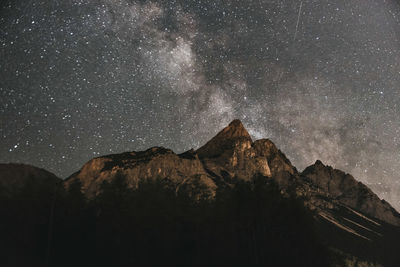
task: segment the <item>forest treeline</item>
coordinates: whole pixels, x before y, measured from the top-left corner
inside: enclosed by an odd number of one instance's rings
[[[273,180],[258,176],[248,182],[240,182],[233,187],[219,188],[213,201],[206,197],[196,200],[189,196],[194,192],[177,193],[174,187],[169,185],[163,180],[143,180],[135,191],[127,187],[125,179],[121,174],[110,183],[103,183],[101,193],[95,199],[87,200],[81,192],[81,183],[75,182],[66,190],[60,185],[27,183],[21,191],[10,195],[0,188],[0,266],[7,266],[329,266],[330,257],[327,249],[317,237],[311,212],[305,209],[301,200],[283,197]]]

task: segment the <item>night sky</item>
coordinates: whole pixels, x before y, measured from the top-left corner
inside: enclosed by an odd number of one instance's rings
[[[254,138],[270,138],[288,157],[299,171],[319,158],[325,163],[350,173],[373,189],[400,210],[400,5],[393,1],[356,0],[254,1],[232,0],[210,1],[48,0],[12,1],[2,0],[0,14],[0,162],[22,162],[45,168],[61,177],[67,177],[91,158],[105,154],[142,150],[155,146],[164,146],[179,152],[199,147],[235,118],[241,119]]]

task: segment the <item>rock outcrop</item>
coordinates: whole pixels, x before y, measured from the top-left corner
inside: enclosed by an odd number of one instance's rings
[[[252,140],[249,134],[242,124],[239,120],[235,120],[203,146],[196,151],[196,152],[204,165],[206,170],[213,176],[221,177],[226,183],[231,183],[238,179],[248,180],[254,175],[259,173],[267,177],[271,177],[271,171],[266,157],[260,156],[254,148]]]
[[[152,179],[163,179],[174,185],[177,190],[184,188],[190,188],[192,183],[206,188],[204,194],[211,195],[215,194],[216,186],[214,182],[207,173],[197,155],[194,151],[188,151],[178,155],[171,150],[160,147],[154,147],[145,151],[139,152],[130,152],[99,157],[91,160],[83,166],[81,170],[66,179],[66,186],[68,187],[70,183],[79,178],[82,185],[82,189],[89,197],[93,197],[99,192],[102,182],[106,181],[110,182],[117,175],[122,175],[126,177],[128,186],[132,188],[136,188],[141,180]]]
[[[325,165],[321,161],[317,160],[314,164],[306,168],[301,174],[306,177],[327,197],[351,208],[362,212],[366,214],[395,225],[400,225],[400,215],[384,200],[382,200],[365,185],[360,182],[355,180],[353,176],[344,172]]]

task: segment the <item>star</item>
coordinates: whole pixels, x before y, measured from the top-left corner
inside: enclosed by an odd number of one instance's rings
[[[240,118],[255,138],[269,138],[285,153],[295,166],[304,168],[319,159],[325,163],[348,172],[364,183],[383,185],[376,187],[377,193],[400,209],[400,194],[386,189],[399,182],[400,164],[400,126],[399,93],[400,75],[399,24],[400,5],[393,0],[377,3],[373,1],[289,1],[135,1],[123,0],[45,1],[33,0],[28,2],[9,0],[0,4],[0,161],[29,163],[49,170],[64,178],[76,171],[89,159],[104,154],[143,150],[153,146],[164,146],[178,153],[202,145],[233,119]]]

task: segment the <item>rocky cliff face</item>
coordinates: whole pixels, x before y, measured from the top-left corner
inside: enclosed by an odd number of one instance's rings
[[[280,152],[272,142],[267,139],[263,139],[253,142],[249,134],[240,121],[235,120],[231,123],[206,144],[197,150],[196,152],[207,170],[218,176],[223,178],[227,183],[236,179],[250,180],[255,174],[260,174],[267,177],[276,177],[280,174],[285,173],[293,175],[296,171],[284,154]]]
[[[118,173],[125,176],[130,187],[135,188],[141,179],[164,179],[178,190],[186,190],[213,197],[218,186],[231,186],[241,180],[249,181],[257,174],[276,181],[284,194],[291,194],[304,198],[307,206],[311,209],[316,211],[320,219],[336,225],[350,233],[359,234],[350,226],[346,226],[343,222],[347,222],[344,214],[359,214],[360,221],[365,221],[377,219],[395,225],[400,225],[400,216],[388,203],[378,198],[368,187],[354,179],[351,175],[335,170],[319,161],[299,173],[282,152],[268,138],[254,141],[239,120],[234,120],[207,143],[195,151],[191,150],[181,154],[177,154],[168,149],[156,147],[140,152],[130,152],[105,156],[93,159],[84,165],[81,170],[69,177],[65,182],[66,186],[78,179],[82,184],[82,190],[91,198],[99,192],[102,181],[111,181]],[[200,186],[203,190],[192,190]]]
[[[141,180],[152,179],[163,179],[174,185],[178,191],[184,188],[189,188],[194,184],[205,188],[204,194],[215,194],[216,186],[214,180],[210,178],[203,165],[194,151],[190,151],[180,154],[176,154],[171,150],[160,147],[154,147],[145,151],[139,152],[131,152],[120,154],[105,156],[93,159],[84,165],[80,171],[74,174],[66,180],[66,186],[78,178],[82,184],[82,189],[90,198],[99,193],[100,187],[103,181],[111,181],[117,174],[126,177],[129,187],[135,188]]]
[[[264,139],[253,142],[247,131],[239,120],[235,120],[197,151],[191,150],[181,154],[177,154],[170,150],[160,147],[156,147],[140,152],[130,152],[94,158],[84,165],[81,170],[66,179],[66,187],[78,178],[82,184],[82,190],[90,197],[96,196],[103,181],[110,181],[118,174],[125,176],[130,187],[136,187],[139,181],[143,179],[165,179],[175,185],[177,190],[191,188],[194,184],[202,186],[206,190],[205,194],[213,196],[218,184],[231,185],[240,180],[249,180],[255,175],[260,174],[267,177],[274,177],[283,182],[288,180],[297,171],[283,153],[277,149],[270,140]]]
[[[329,166],[325,166],[319,159],[315,164],[308,167],[302,172],[302,175],[307,178],[317,187],[319,191],[324,193],[329,199],[334,200],[353,209],[355,209],[364,213],[392,224],[399,225],[400,217],[398,213],[384,200],[382,200],[365,185],[361,182],[357,181],[350,175]]]

